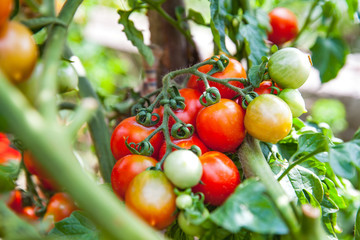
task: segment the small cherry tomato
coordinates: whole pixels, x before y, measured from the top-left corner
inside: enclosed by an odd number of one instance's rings
[[[278,96],[286,102],[290,108],[293,118],[296,118],[307,112],[306,108],[305,107],[305,102],[299,90],[295,89],[284,89]]]
[[[0,3],[0,28],[7,22],[9,17],[12,10],[13,4],[13,0],[1,0]]]
[[[238,104],[231,100],[227,99],[221,99],[220,102],[202,109],[197,116],[196,125],[197,132],[200,138],[206,146],[213,150],[222,152],[226,152],[235,151],[237,147],[241,144],[245,136],[244,120],[244,116],[245,112]]]
[[[208,151],[209,151],[207,147],[205,145],[198,137],[195,133],[190,137],[185,139],[175,139],[171,137],[171,141],[176,145],[182,148],[189,149],[191,148],[191,146],[195,145],[199,147],[202,153],[202,154]],[[164,142],[160,149],[159,154],[159,159],[162,159],[166,152],[166,143]],[[175,148],[173,148],[172,151],[175,151]]]
[[[286,8],[279,7],[274,9],[269,13],[269,17],[271,28],[272,26],[272,30],[268,35],[268,39],[271,41],[275,44],[280,45],[295,38],[297,36],[298,32],[298,25],[296,16],[293,12]]]
[[[258,95],[267,94],[271,94],[272,88],[271,88],[273,85],[271,81],[270,80],[266,80],[266,81],[261,82],[259,87],[254,89],[254,93],[255,91]],[[274,89],[273,94],[277,94],[278,93],[277,90]],[[279,87],[276,85],[275,83],[275,87]]]
[[[23,209],[22,200],[22,192],[19,190],[14,190],[10,192],[10,196],[8,201],[7,202],[7,206],[15,212],[18,213],[22,213]]]
[[[280,140],[284,138],[290,132],[292,125],[292,114],[290,109],[288,105],[280,98],[274,95],[270,94],[264,94],[257,97],[248,105],[244,121],[245,127],[249,134],[258,139],[265,142],[276,143]]]
[[[310,73],[311,67],[311,63],[309,55],[306,54],[295,48],[284,48],[274,53],[270,58],[268,64],[268,68],[269,74],[272,80],[280,87],[284,89],[287,88],[297,89],[303,85],[307,79]]]
[[[185,105],[186,105],[184,109],[174,110],[175,115],[182,121],[187,124],[191,124],[195,126],[196,117],[199,111],[203,106],[201,104],[199,100],[201,94],[198,90],[188,88],[184,88],[184,89],[179,90],[181,96],[185,98]],[[160,115],[161,119],[162,120],[164,112],[164,109],[162,105],[156,112]],[[169,126],[170,130],[171,128],[175,123],[175,122],[174,118],[170,116],[169,119]]]
[[[227,67],[226,67],[224,71],[215,73],[210,76],[221,79],[228,78],[246,78],[246,72],[241,63],[234,59],[229,58],[229,63]],[[237,95],[237,92],[219,83],[214,82],[209,80],[210,87],[216,87],[219,91],[222,98],[232,99],[233,97]],[[205,86],[202,80],[197,81],[198,77],[194,75],[192,75],[189,80],[188,85],[190,87],[194,86],[194,82],[197,82],[197,88],[201,93],[205,91]],[[207,73],[212,69],[212,65],[204,65],[198,69],[200,72]],[[237,87],[242,88],[244,87],[242,83],[237,81],[229,81],[230,84]]]
[[[170,225],[175,220],[176,200],[176,196],[174,192],[174,187],[166,177],[164,173],[160,171],[148,170],[137,175],[130,183],[126,192],[125,201],[126,206],[132,210],[154,228],[161,230]]]
[[[144,171],[148,168],[155,166],[157,162],[155,158],[139,155],[127,155],[122,158],[117,162],[113,168],[111,175],[111,181],[112,187],[114,191],[121,199],[125,199],[125,193],[128,186],[131,181],[135,176]]]
[[[195,236],[200,238],[205,232],[205,230],[202,226],[191,223],[188,219],[187,220],[183,211],[182,210],[179,214],[177,221],[178,220],[179,227],[187,234],[191,236]],[[208,214],[208,211],[207,212]]]
[[[22,161],[21,160],[21,153],[15,149],[13,149],[10,145],[10,141],[6,135],[7,134],[0,133],[0,165],[3,165],[9,163],[9,161],[14,160],[18,162]]]
[[[47,209],[44,218],[48,218],[52,216],[53,217],[55,222],[61,221],[61,220],[70,216],[72,212],[78,209],[74,202],[68,194],[63,192],[58,192],[51,197],[47,206]]]
[[[57,73],[57,83],[59,92],[62,93],[68,92],[74,90],[78,88],[78,76],[74,68],[71,64],[71,63],[64,61],[62,61]]]
[[[199,183],[202,175],[202,166],[200,160],[196,154],[189,150],[177,150],[170,153],[166,158],[164,164],[164,172],[168,179],[177,187],[183,189],[192,187]]]
[[[120,122],[113,132],[111,138],[111,150],[114,156],[117,160],[129,154],[131,154],[130,150],[126,146],[125,144],[126,138],[128,143],[134,142],[135,143],[139,143],[152,133],[157,127],[155,126],[150,127],[146,127],[136,122],[135,117],[129,117]],[[156,136],[151,138],[150,142],[154,148],[154,152],[152,157],[157,158],[159,150],[163,142],[163,134],[160,132],[154,135]]]
[[[23,25],[15,21],[11,21],[4,26],[0,30],[0,68],[3,72],[12,82],[17,83],[23,82],[29,78],[36,64],[38,53],[37,45],[36,44],[29,29]]]
[[[39,218],[36,214],[36,210],[35,212],[36,207],[34,206],[28,206],[24,207],[21,215],[27,219],[30,220],[38,220]]]
[[[203,174],[201,178],[201,183],[192,188],[192,192],[202,192],[205,197],[205,203],[217,206],[221,205],[235,190],[240,183],[240,175],[237,168],[231,159],[224,154],[216,151],[211,151],[202,155],[200,158],[203,168]]]
[[[190,195],[184,194],[179,195],[176,199],[176,204],[177,208],[181,209],[185,209],[192,206],[193,202],[192,197]]]

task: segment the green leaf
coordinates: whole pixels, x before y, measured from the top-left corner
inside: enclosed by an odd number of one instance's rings
[[[250,69],[248,74],[248,78],[249,78],[251,84],[255,87],[259,87],[264,77],[266,66],[267,61],[263,61],[261,64],[257,65],[253,65]]]
[[[326,171],[326,167],[325,163],[321,162],[317,159],[314,157],[307,159],[306,161],[300,164],[299,165],[311,171],[316,175],[322,180],[325,178]]]
[[[241,41],[245,44],[245,50],[247,55],[249,59],[249,68],[253,65],[259,64],[262,62],[261,59],[264,56],[268,54],[268,49],[265,43],[265,39],[267,38],[266,31],[260,27],[258,22],[256,18],[248,13],[247,11],[244,15],[244,20],[247,22],[242,22],[239,26],[238,34],[237,34],[236,38]]]
[[[225,40],[226,32],[225,34],[226,22],[226,16],[228,15],[224,4],[224,0],[210,0],[210,4],[211,20],[210,25],[214,40],[215,43],[219,48],[221,50],[227,54],[229,54],[225,44]]]
[[[227,230],[233,233],[240,231],[243,228],[259,233],[266,234],[285,234],[289,231],[286,226],[279,216],[271,201],[267,196],[265,187],[259,182],[253,179],[248,179],[238,186],[234,193],[229,197],[223,205],[219,207],[211,213],[210,217],[213,222]]]
[[[317,153],[324,152],[328,151],[329,147],[329,143],[326,137],[321,133],[307,133],[309,134],[304,134],[299,137],[298,143],[299,147],[297,152],[300,153]]]
[[[358,10],[358,0],[346,0],[346,2],[348,6],[348,12],[350,19],[354,19],[354,16],[355,14]]]
[[[357,139],[360,140],[360,127],[356,132],[353,137],[353,139]]]
[[[358,209],[356,216],[355,228],[354,230],[355,234],[353,235],[355,235],[355,239],[360,239],[360,209]]]
[[[287,175],[300,202],[303,204],[307,203],[308,201],[305,196],[303,190],[305,190],[309,193],[315,197],[318,202],[321,202],[323,198],[324,192],[321,181],[313,172],[305,168],[300,166],[297,166],[292,169],[291,170]]]
[[[17,175],[19,168],[19,163],[15,161],[11,161],[5,165],[0,165],[0,193],[9,191],[15,188],[15,181],[17,177]]]
[[[182,230],[177,223],[178,222],[175,222],[169,226],[166,230],[165,235],[168,239],[188,240],[193,240],[193,237],[188,235],[182,231]]]
[[[123,25],[124,27],[124,31],[127,37],[132,43],[135,47],[137,47],[140,53],[145,59],[150,66],[154,63],[154,56],[150,48],[144,44],[143,38],[143,34],[138,30],[136,28],[133,22],[129,18],[129,17],[132,12],[130,11],[126,11],[118,10],[118,14],[120,15],[119,23]]]
[[[200,25],[206,25],[205,21],[201,13],[194,10],[190,8],[188,14],[187,18],[191,20]]]
[[[355,166],[359,168],[360,166],[360,139],[356,139],[349,142],[344,143],[333,146],[330,150],[329,155],[329,162],[335,173],[340,176],[349,179],[353,178],[355,176],[356,172]]]
[[[329,178],[325,178],[323,181],[324,185],[325,183],[327,187],[326,195],[340,208],[344,208],[347,207],[345,202],[342,196],[339,195],[337,190],[333,181],[332,182]]]
[[[304,196],[307,198],[308,202],[312,207],[317,208],[321,211],[321,206],[317,199],[309,192],[305,189],[303,189]]]
[[[312,54],[312,60],[314,67],[318,69],[320,73],[321,82],[323,83],[327,82],[336,77],[340,69],[345,65],[346,57],[349,52],[348,46],[342,39],[338,38],[328,38],[318,37],[315,43],[310,50],[311,50]]]
[[[56,223],[54,228],[50,231],[49,236],[56,239],[62,239],[83,240],[96,240],[100,239],[99,236],[99,232],[94,224],[85,216],[83,212],[76,211],[71,214],[71,216],[60,221]]]

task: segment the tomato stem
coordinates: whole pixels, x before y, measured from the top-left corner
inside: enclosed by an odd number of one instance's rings
[[[309,158],[315,155],[318,152],[315,152],[311,153],[302,157],[295,161],[290,164],[285,170],[278,178],[277,180],[279,181],[288,174],[291,170],[293,168],[297,165],[300,164],[305,161]],[[290,162],[291,162],[290,160],[294,157],[291,157],[289,161]]]

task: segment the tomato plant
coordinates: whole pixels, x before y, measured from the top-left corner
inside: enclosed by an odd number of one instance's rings
[[[13,5],[13,1],[11,0],[2,0],[0,3],[0,28],[7,22],[9,17],[12,10]]]
[[[201,182],[193,188],[193,192],[201,192],[204,194],[206,203],[217,206],[221,205],[234,191],[236,187],[240,184],[240,176],[238,171],[235,165],[229,157],[222,153],[214,151],[210,151],[202,155],[200,158],[201,163],[203,167],[203,173],[201,178]]]
[[[154,167],[157,162],[155,158],[139,155],[126,155],[117,161],[112,171],[111,177],[111,181],[112,187],[114,191],[121,199],[125,199],[125,193],[128,186],[132,179],[137,175],[145,170],[150,167]]]
[[[168,155],[165,160],[164,165],[164,172],[167,177],[175,186],[183,189],[187,188],[192,187],[198,184],[201,178],[202,174],[202,167],[201,163],[199,159],[193,151],[187,150],[176,150]]]
[[[274,9],[269,13],[270,24],[272,29],[268,34],[268,39],[274,43],[275,44],[280,45],[293,39],[297,36],[298,32],[298,27],[297,18],[295,14],[287,8],[279,7]]]
[[[197,116],[196,125],[197,132],[200,138],[208,148],[222,152],[228,152],[233,151],[240,145],[243,140],[245,136],[244,119],[244,112],[242,108],[232,100],[225,99],[221,99],[220,102],[202,109]]]
[[[74,202],[68,194],[63,192],[58,192],[51,197],[47,206],[47,209],[44,218],[49,218],[53,217],[53,221],[57,222],[67,217],[69,217],[72,212],[78,209]]]
[[[177,220],[180,227],[185,233],[191,236],[201,237],[204,234],[205,230],[202,226],[193,224],[187,219],[186,218],[184,213],[183,211],[179,213]]]
[[[268,94],[264,94],[257,97],[248,105],[245,116],[244,121],[245,127],[249,134],[260,140],[265,142],[276,143],[280,140],[284,138],[290,132],[292,125],[292,115],[291,111],[289,107],[283,100],[278,97],[274,95]]]
[[[129,154],[131,154],[130,150],[126,146],[125,141],[129,142],[139,143],[151,134],[156,128],[155,126],[151,127],[146,127],[142,125],[137,123],[135,117],[130,117],[119,123],[119,124],[112,133],[110,147],[111,145],[111,150],[114,156],[117,160]],[[151,138],[150,142],[154,148],[154,152],[151,157],[157,158],[159,150],[163,142],[163,137],[162,133],[158,133],[152,138]]]
[[[191,146],[195,145],[199,147],[202,153],[204,153],[208,151],[208,149],[205,145],[198,137],[195,133],[190,137],[185,139],[177,139],[171,138],[172,143],[182,148],[189,149],[191,148]],[[160,159],[165,155],[166,149],[166,143],[164,142],[161,147],[159,151],[159,159]],[[174,151],[175,149],[176,148],[171,149]]]
[[[0,68],[9,79],[15,83],[23,82],[29,78],[36,64],[38,56],[38,50],[35,42],[30,31],[23,25],[15,21],[11,21],[2,28],[0,30]]]
[[[213,77],[221,79],[228,78],[246,78],[246,72],[241,63],[234,59],[230,58],[228,66],[222,72],[218,72],[211,75]],[[237,92],[223,85],[213,81],[209,81],[210,87],[216,87],[219,91],[222,98],[226,98],[230,99],[237,95]],[[188,87],[192,87],[195,85],[194,82],[197,82],[197,89],[201,92],[205,92],[205,87],[204,83],[200,80],[198,80],[198,76],[192,75],[189,80]],[[207,73],[213,69],[212,65],[204,65],[198,69],[200,72]],[[230,84],[237,87],[243,88],[243,84],[238,81],[229,81]]]
[[[176,196],[174,193],[174,188],[163,172],[151,170],[149,171],[145,171],[137,175],[130,183],[126,192],[125,201],[126,206],[128,207],[141,217],[150,225],[158,229],[162,229],[170,225],[175,219],[176,215],[174,214],[176,209],[176,203],[175,205]]]

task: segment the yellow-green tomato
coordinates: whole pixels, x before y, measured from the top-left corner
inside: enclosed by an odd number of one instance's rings
[[[286,102],[290,108],[292,113],[293,117],[294,118],[298,117],[304,113],[308,112],[307,111],[305,107],[305,102],[300,92],[296,89],[283,89],[278,96]]]
[[[190,222],[188,218],[187,220],[183,211],[181,211],[178,216],[178,223],[180,227],[183,231],[184,232],[189,235],[199,237],[199,238],[204,234],[205,230],[201,225],[196,225]],[[206,210],[205,214],[209,215],[208,211]]]
[[[183,189],[192,187],[198,184],[201,178],[203,169],[200,161],[196,154],[189,150],[178,150],[169,154],[165,160],[164,165],[164,172],[168,179],[177,187]]]
[[[68,62],[63,61],[60,66],[58,70],[57,76],[58,88],[59,92],[62,93],[68,92],[74,90],[78,88],[78,76],[73,66]]]
[[[284,89],[287,88],[297,89],[304,84],[308,77],[311,69],[311,63],[309,55],[306,54],[295,48],[283,48],[272,55],[269,60],[268,64],[269,74],[272,80],[279,85],[279,87]]]
[[[270,94],[264,94],[257,97],[251,101],[246,110],[244,121],[245,127],[249,134],[258,139],[265,142],[276,143],[280,140],[287,136],[291,129],[292,125],[292,114],[290,109],[286,102],[280,98],[274,95]]]

